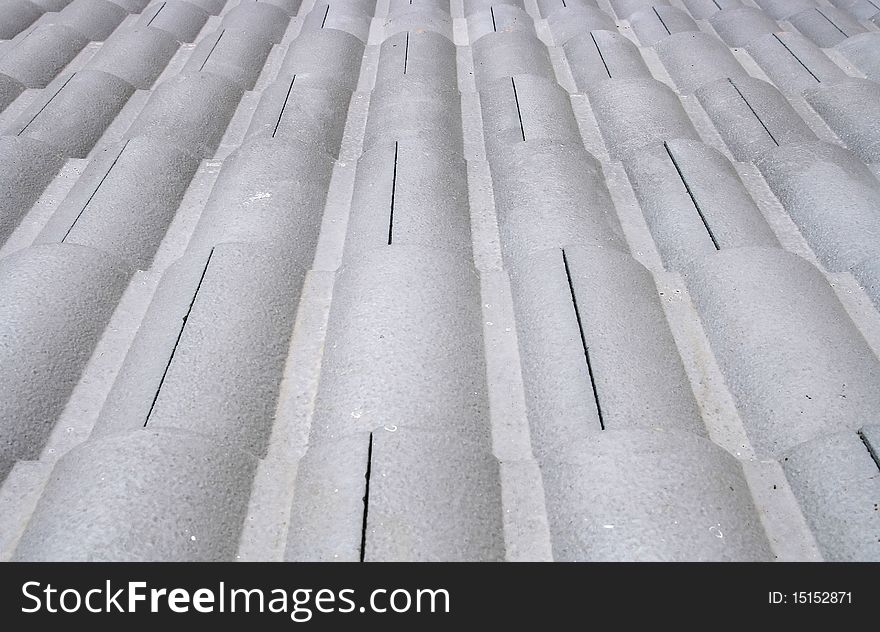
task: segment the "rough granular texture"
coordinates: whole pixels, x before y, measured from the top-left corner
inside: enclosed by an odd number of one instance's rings
[[[0,560],[880,560],[880,2],[871,0],[444,0],[0,0]]]

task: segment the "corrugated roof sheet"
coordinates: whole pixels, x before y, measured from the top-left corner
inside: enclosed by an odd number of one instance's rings
[[[320,0],[0,0],[0,558],[23,560],[880,560],[880,86],[880,5],[870,0]]]

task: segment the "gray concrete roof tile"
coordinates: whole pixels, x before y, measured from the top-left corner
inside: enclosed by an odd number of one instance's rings
[[[652,6],[660,6],[669,5],[668,0],[610,0],[611,6],[619,19],[627,19],[638,11],[643,10]]]
[[[474,14],[486,10],[493,6],[499,6],[506,5],[524,9],[525,7],[523,0],[463,0],[464,13],[465,17],[469,19]]]
[[[521,74],[534,74],[555,81],[553,68],[547,49],[535,36],[522,31],[512,31],[510,32],[495,32],[487,34],[472,45],[476,82],[481,83],[494,78],[511,76]]]
[[[880,186],[872,173],[852,154],[839,146],[816,142],[785,145],[768,153],[756,163],[771,188],[801,232],[827,267],[837,271],[845,271],[860,263],[863,259],[877,254],[880,235],[880,215],[876,212],[880,201]]]
[[[735,158],[744,161],[753,160],[776,147],[789,143],[816,140],[815,134],[778,90],[768,83],[749,77],[719,79],[705,85],[696,91],[696,95]]]
[[[126,134],[127,138],[142,136],[163,140],[193,155],[208,156],[216,149],[243,93],[242,87],[230,79],[205,72],[178,75],[160,84],[152,93],[150,98]]]
[[[327,441],[366,431],[413,428],[450,433],[460,441],[489,448],[488,408],[478,273],[457,254],[410,245],[394,245],[381,249],[368,250],[349,261],[338,271],[328,326],[325,354],[309,441]]]
[[[365,44],[351,34],[334,29],[323,29],[302,34],[290,44],[278,75],[278,80],[290,80],[296,74],[309,74],[325,76],[351,90],[356,90]]]
[[[396,12],[389,10],[389,17],[385,22],[385,30],[386,38],[401,32],[420,33],[427,31],[431,31],[443,36],[452,41],[454,34],[453,20],[447,11],[436,9],[414,9],[408,4],[403,4],[401,9]]]
[[[605,13],[597,8],[590,6],[570,5],[562,10],[554,11],[546,20],[554,39],[554,43],[558,46],[564,45],[573,38],[592,31],[608,31],[616,34],[617,29],[613,20]]]
[[[499,4],[488,9],[471,14],[468,19],[468,30],[470,42],[473,43],[489,33],[498,33],[521,32],[536,38],[536,33],[533,19],[523,9],[511,5]]]
[[[225,13],[220,25],[220,29],[236,29],[258,35],[271,41],[276,44],[280,42],[289,23],[290,17],[286,11],[270,3],[259,3],[243,2]]]
[[[649,80],[653,78],[638,49],[629,39],[619,34],[601,30],[577,35],[567,41],[563,48],[576,84],[579,90],[588,91],[594,86],[609,79],[634,80]]]
[[[601,166],[592,155],[580,148],[536,140],[501,149],[490,157],[502,252],[510,260],[532,252],[574,244],[624,247],[622,237],[616,228],[612,202],[604,181]]]
[[[839,43],[835,48],[857,67],[867,77],[876,81],[880,78],[880,33],[869,32],[850,37]]]
[[[167,32],[181,42],[193,42],[196,38],[207,21],[209,16],[208,12],[192,3],[181,0],[159,0],[143,11],[137,25],[142,28],[149,27]]]
[[[301,32],[306,33],[327,29],[340,30],[353,35],[366,44],[369,35],[371,16],[357,7],[338,2],[327,3],[322,0],[318,0],[311,11],[305,16]]]
[[[447,91],[457,91],[458,85],[456,55],[456,47],[450,39],[440,34],[419,29],[410,31],[400,32],[385,39],[381,46],[375,82],[376,86],[385,86],[401,80],[404,75],[414,77],[429,82],[433,89]]]
[[[363,154],[358,163],[346,240],[345,253],[347,258],[355,257],[364,251],[393,244],[421,246],[459,253],[465,258],[471,258],[470,208],[468,203],[467,168],[465,160],[457,153],[438,152],[432,145],[404,140],[375,146]]]
[[[433,82],[408,74],[403,74],[397,80],[378,85],[372,92],[363,145],[364,152],[377,144],[393,141],[410,140],[431,143],[441,150],[462,153],[463,138],[460,99],[459,91],[434,86]]]
[[[300,254],[305,262],[314,254],[333,165],[332,157],[314,147],[275,139],[258,137],[245,143],[225,161],[189,245],[190,250],[206,253],[214,246],[226,242],[285,241],[291,250]]]
[[[252,90],[262,70],[273,44],[259,34],[228,28],[223,28],[201,39],[184,67],[184,72],[206,72],[226,77],[238,83],[246,90]]]
[[[4,440],[0,446],[0,474],[5,477],[17,459],[36,459],[78,379],[79,375],[126,285],[131,271],[115,258],[100,251],[76,245],[57,244],[32,247],[0,260],[0,290],[5,298],[0,305],[0,335],[5,343],[0,348],[0,357],[3,377],[0,381],[0,409]],[[44,289],[39,293],[32,291],[36,286]]]
[[[804,443],[791,450],[782,460],[783,466],[819,545],[826,559],[836,561],[880,560],[880,541],[876,536],[880,527],[880,514],[877,510],[877,500],[880,489],[876,452],[877,425],[863,427],[859,432],[851,431],[821,437]]]
[[[329,0],[0,0],[0,386],[0,486],[40,501],[10,509],[22,530],[0,539],[0,559],[143,560],[771,560],[876,560],[880,318],[880,185],[877,178],[877,8],[868,0],[833,0],[833,8],[801,0],[685,0],[681,3],[649,0],[588,0]],[[50,476],[39,480],[22,473],[36,467]]]
[[[778,20],[787,19],[796,14],[806,10],[814,9],[817,6],[815,0],[755,0],[755,4],[772,18]]]
[[[558,11],[563,11],[569,7],[586,7],[599,8],[596,0],[567,0],[564,2],[561,0],[537,0],[537,3],[541,17],[548,18]]]
[[[39,7],[28,0],[0,0],[0,39],[11,39],[24,30],[40,17],[44,11]]]
[[[199,435],[166,430],[142,429],[128,433],[91,441],[70,452],[58,463],[17,551],[17,559],[81,561],[210,561],[231,560],[234,556],[256,466],[256,457]]]
[[[724,42],[731,47],[740,47],[746,45],[758,36],[779,31],[779,26],[765,13],[759,9],[747,6],[735,6],[731,8],[727,8],[709,17],[709,22]]]
[[[20,82],[13,78],[4,74],[0,74],[0,112],[10,104],[25,90],[25,86]]]
[[[863,33],[867,30],[854,19],[842,11],[831,7],[813,7],[789,16],[788,20],[804,35],[819,47],[826,48],[832,47],[849,37]]]
[[[625,253],[613,249],[566,245],[519,259],[511,265],[513,300],[519,325],[518,334],[523,354],[523,370],[534,454],[538,460],[579,460],[582,446],[579,441],[601,432],[640,427],[679,429],[701,435],[705,433],[694,398],[649,272]],[[647,359],[641,362],[619,362],[620,357]]]
[[[630,23],[640,42],[646,46],[650,46],[672,34],[683,32],[699,31],[698,27],[695,21],[685,12],[677,8],[669,6],[652,6],[651,8],[636,12],[629,19]]]
[[[451,8],[449,0],[389,0],[389,16],[393,16],[399,13],[414,11],[421,13],[423,15],[430,14],[435,11],[440,11],[450,15]],[[372,13],[373,11],[371,7],[365,7],[365,11]]]
[[[744,6],[740,0],[682,0],[683,4],[694,19],[699,20],[707,19],[722,10]]]
[[[105,72],[90,70],[83,70],[72,74],[62,75],[45,88],[27,110],[8,128],[7,133],[23,136],[46,142],[72,158],[85,158],[136,89],[124,80]]]
[[[865,79],[848,78],[828,85],[823,84],[813,88],[805,93],[806,99],[838,136],[846,143],[847,147],[867,163],[874,163],[880,161],[880,129],[874,124],[880,114],[880,85],[873,81]]]
[[[17,136],[0,136],[0,215],[0,244],[6,240],[26,213],[36,201],[64,164],[63,155],[45,143],[25,137]]]
[[[746,47],[747,51],[779,89],[787,95],[798,95],[822,82],[832,83],[846,77],[842,69],[829,58],[821,49],[804,37],[795,33],[773,33],[756,38]]]
[[[162,144],[148,137],[139,137],[107,148],[99,153],[84,171],[37,239],[38,243],[74,243],[101,249],[142,269],[148,268],[198,166],[198,159],[170,146]],[[139,212],[133,216],[130,211],[136,207]]]
[[[59,12],[66,6],[70,4],[73,0],[30,0],[36,5],[41,8],[44,12]]]
[[[0,72],[13,77],[29,88],[45,88],[58,74],[85,46],[89,42],[86,37],[68,26],[56,24],[38,26],[29,32],[12,47],[4,52],[0,60]]]
[[[65,25],[81,33],[93,41],[102,41],[107,38],[129,13],[120,6],[106,0],[74,0],[56,14],[48,13],[41,21],[44,25],[53,23]]]
[[[721,249],[754,246],[776,247],[778,243],[771,229],[730,162],[716,150],[697,142],[688,140],[672,140],[635,154],[625,162],[625,168],[666,267],[672,269],[682,269],[691,261]]]
[[[616,159],[622,159],[646,147],[662,141],[683,138],[700,140],[690,120],[681,105],[678,95],[663,83],[652,80],[628,80],[613,78],[589,90],[588,94],[609,153]]]
[[[744,78],[749,76],[726,45],[716,38],[705,33],[697,32],[687,32],[671,35],[657,43],[654,47],[667,70],[675,82],[679,92],[685,94],[690,93],[706,84],[719,79],[732,78]]]
[[[759,456],[778,457],[800,443],[847,428],[856,429],[867,419],[875,418],[880,408],[880,392],[874,387],[880,376],[880,364],[818,270],[807,261],[778,249],[727,249],[696,262],[684,275],[727,382],[735,398],[751,440]],[[794,415],[797,423],[786,422]]]
[[[102,71],[118,76],[140,90],[148,90],[160,75],[167,64],[178,50],[179,43],[171,34],[157,28],[145,27],[116,31],[89,61],[85,68]]]
[[[868,20],[877,14],[878,10],[876,5],[870,0],[830,0],[831,4],[859,20]]]
[[[572,109],[568,93],[555,83],[534,75],[519,75],[515,77],[496,79],[485,83],[480,93],[480,103],[484,130],[490,155],[502,151],[504,147],[530,140],[546,140],[574,146],[582,145],[579,128]]]
[[[327,75],[306,74],[295,74],[289,81],[278,81],[267,87],[255,111],[246,135],[247,140],[256,137],[302,143],[319,149],[334,157],[338,156],[341,146],[345,122],[352,96],[352,92],[337,84]]]
[[[543,470],[554,557],[561,561],[673,561],[688,560],[711,561],[766,561],[771,559],[770,547],[760,525],[740,463],[716,445],[691,433],[663,430],[610,431],[592,436],[581,444],[580,458],[575,461],[560,460],[546,464]]]

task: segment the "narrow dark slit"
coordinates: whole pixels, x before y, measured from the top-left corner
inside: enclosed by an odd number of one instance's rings
[[[822,82],[803,62],[778,36],[776,33],[772,33],[773,36],[794,58],[817,82]]]
[[[576,296],[574,290],[567,257],[564,249],[562,249],[562,254],[564,266],[573,306],[575,313],[581,341],[590,381],[592,391],[597,411],[599,421],[601,429],[605,429],[604,419],[596,385],[589,352],[589,348],[586,341]]]
[[[769,129],[758,115],[746,98],[744,97],[739,89],[729,77],[728,81],[761,125],[770,137],[773,142],[778,146],[779,144]]]
[[[516,87],[514,78],[511,76],[511,81],[513,90],[520,128],[523,141],[526,141],[520,106]]]
[[[167,3],[168,2],[163,2],[163,3],[159,9],[151,18],[147,24],[149,27],[152,23],[165,7]]]
[[[567,5],[565,0],[562,0],[563,7],[567,8]]]
[[[53,95],[27,123],[16,135],[21,135],[36,119],[49,105],[72,79],[76,73],[73,73],[61,86]]]
[[[392,185],[389,222],[388,237],[388,245],[392,245],[394,216],[394,210],[396,190],[397,169],[398,155],[398,142],[395,142],[394,161],[392,181]]]
[[[661,24],[667,32],[668,34],[672,34],[668,27],[663,20],[658,11],[656,7],[652,7],[653,11],[658,18]]]
[[[203,70],[207,62],[217,47],[220,41],[225,33],[225,28],[220,34],[202,63],[199,71]]]
[[[159,394],[166,378],[178,346],[197,297],[214,253],[214,248],[212,248],[200,277],[192,299],[182,320],[182,324],[176,339],[167,363],[160,380],[149,409],[142,427],[146,427],[157,402]]]
[[[405,52],[404,67],[403,74],[407,73],[408,60],[409,38],[409,33],[408,31],[406,35]]]
[[[880,470],[880,454],[878,454],[862,432],[858,431],[858,435],[860,439],[864,445],[878,470]]]
[[[874,0],[867,0],[869,3],[870,4],[879,10],[880,10],[880,5],[879,5],[872,1]]]
[[[717,0],[713,0],[713,2],[715,5],[719,10],[723,10],[723,9],[719,3],[718,4]]]
[[[99,182],[97,186],[91,194],[82,208],[79,212],[76,217],[67,230],[61,241],[63,243],[69,235],[74,227],[81,217],[86,209],[89,205],[121,157],[130,141],[126,141],[119,153],[112,162],[109,168]]]
[[[296,77],[296,75],[294,75],[289,86],[285,99],[272,134],[272,138],[274,138],[277,132],[289,99]]]
[[[319,28],[323,29],[325,25],[328,15],[330,7],[329,3],[325,9],[325,13],[322,20],[321,27]]]
[[[497,30],[494,12],[494,7],[490,7],[490,13],[492,18],[493,28],[493,32],[497,32]]]
[[[612,76],[599,46],[592,31],[590,34],[593,42],[596,47],[598,53],[602,62],[606,72],[609,78],[613,77]]]
[[[667,143],[664,141],[663,145],[672,163],[675,168],[680,179],[684,185],[687,192],[698,215],[716,250],[720,250],[719,245],[695,197],[688,183],[684,177],[679,165]]]
[[[826,15],[818,8],[815,10],[828,22],[845,37],[848,37],[847,33],[838,26]]]
[[[365,494],[363,498],[364,507],[363,511],[362,530],[362,534],[360,550],[360,562],[365,562],[365,556],[368,519],[368,514],[370,490],[371,469],[373,444],[373,433],[371,432],[369,438],[367,466],[365,476]]]

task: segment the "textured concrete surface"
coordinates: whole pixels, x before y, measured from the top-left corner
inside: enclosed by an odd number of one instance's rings
[[[880,560],[880,85],[880,8],[865,0],[0,0],[0,560],[724,560]]]

